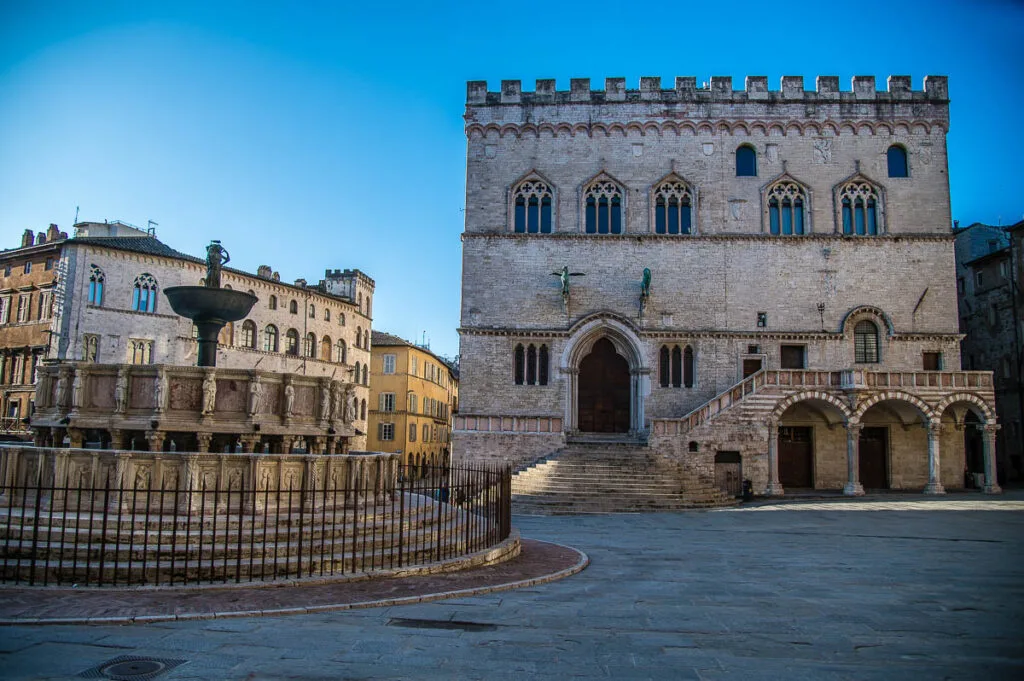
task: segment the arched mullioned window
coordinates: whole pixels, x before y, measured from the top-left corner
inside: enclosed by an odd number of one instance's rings
[[[317,340],[315,334],[311,332],[306,334],[304,341],[304,356],[311,358],[315,357],[317,346]]]
[[[909,176],[908,159],[906,149],[900,145],[893,144],[887,151],[888,176],[894,178],[905,178]]]
[[[749,145],[742,145],[736,149],[736,177],[750,177],[757,176],[757,158],[755,149]]]
[[[105,278],[104,272],[97,265],[91,264],[90,269],[88,300],[89,305],[102,306],[103,300],[103,293]]]
[[[774,235],[805,235],[806,191],[798,184],[789,180],[776,183],[766,191],[770,233]]]
[[[879,354],[879,333],[877,325],[873,322],[869,320],[862,320],[856,324],[854,329],[855,349],[855,363],[877,363],[880,361]]]
[[[251,320],[246,320],[242,326],[242,337],[241,342],[242,346],[250,348],[256,348],[256,340],[257,328],[255,323]]]
[[[589,234],[622,234],[623,210],[623,193],[621,188],[614,182],[606,178],[602,178],[593,182],[586,187],[583,194],[584,206],[585,232]]]
[[[536,345],[531,343],[527,346],[517,343],[514,353],[514,380],[516,385],[548,385],[550,370],[549,364],[550,360],[547,344]]]
[[[345,342],[343,339],[339,339],[336,344],[335,355],[335,361],[343,364],[347,362],[347,347]]]
[[[157,292],[158,289],[156,279],[149,273],[144,273],[136,277],[134,284],[132,305],[132,309],[136,311],[143,312],[154,313],[156,304]]]
[[[659,377],[661,387],[693,387],[695,373],[693,348],[688,345],[683,348],[678,345],[668,346],[661,346],[659,354]]]
[[[299,352],[299,336],[297,330],[293,329],[289,329],[286,333],[285,353],[291,355],[298,356]]]
[[[690,234],[692,219],[692,193],[688,184],[676,179],[671,179],[663,182],[654,188],[654,218],[655,234]]]
[[[878,190],[866,180],[855,180],[845,184],[838,193],[841,213],[842,232],[846,235],[876,235],[880,233],[879,224],[879,199]]]
[[[512,195],[513,213],[512,217],[514,232],[519,233],[551,233],[552,229],[553,194],[549,185],[538,179],[529,179],[520,183],[513,191]]]
[[[279,348],[279,333],[277,327],[271,324],[265,327],[264,334],[264,350],[268,352],[278,352]]]

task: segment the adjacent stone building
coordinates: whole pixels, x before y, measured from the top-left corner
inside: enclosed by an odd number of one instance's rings
[[[68,235],[52,223],[45,232],[24,231],[20,247],[0,252],[0,392],[0,435],[8,437],[24,437],[28,435],[39,363],[45,358],[50,345],[50,330],[53,307],[53,295],[61,246]]]
[[[236,416],[251,429],[260,424],[259,414],[284,419],[286,392],[293,394],[295,423],[303,421],[305,430],[263,423],[278,440],[250,445],[288,451],[294,442],[281,440],[282,435],[312,435],[317,428],[332,429],[331,451],[365,450],[374,281],[358,270],[328,270],[318,283],[285,283],[266,265],[255,274],[225,267],[220,285],[249,292],[260,299],[245,320],[224,327],[217,352],[217,371],[231,376],[224,389],[238,392]],[[137,371],[139,386],[150,380],[169,389],[175,384],[161,367],[195,367],[197,348],[192,322],[173,313],[163,291],[172,286],[201,284],[206,271],[205,261],[170,248],[153,234],[122,223],[83,223],[75,225],[75,236],[62,243],[48,356],[51,362],[76,365],[74,375],[82,375],[84,386],[95,373],[95,387],[117,378],[108,368],[119,365],[153,366],[153,371]],[[144,447],[150,418],[137,411],[136,423],[104,425],[87,405],[73,400],[70,388],[59,389],[60,372],[54,373],[45,417],[35,424],[41,428],[64,429],[68,412],[78,416],[82,441],[96,445],[132,437]],[[251,409],[242,393],[259,382],[269,402]],[[200,406],[193,394],[179,409],[183,425]],[[217,405],[228,399],[217,380]],[[48,435],[60,445],[60,433]],[[162,445],[168,447],[174,438],[166,437]],[[203,384],[202,371],[195,376]]]
[[[1024,461],[1022,457],[1022,424],[1024,420],[1022,349],[1024,342],[1024,299],[1021,294],[1020,283],[1024,274],[1022,259],[1024,252],[1024,221],[1008,227],[975,224],[955,229],[960,328],[965,335],[962,345],[963,365],[968,369],[993,370],[997,412],[1002,426],[996,437],[997,469],[1000,480],[1020,480],[1024,475]],[[974,474],[981,472],[981,455],[979,443],[969,439],[967,447],[967,468]]]
[[[749,77],[741,90],[726,76],[699,87],[695,78],[679,78],[666,89],[659,78],[642,78],[637,91],[615,77],[594,91],[588,79],[573,79],[569,91],[556,90],[554,80],[539,80],[531,93],[517,81],[504,81],[495,93],[483,82],[469,82],[464,125],[468,142],[461,323],[461,410],[454,423],[455,458],[527,463],[581,439],[634,443],[636,453],[675,462],[712,480],[717,467],[736,467],[758,493],[781,494],[786,487],[863,491],[863,487],[941,490],[964,485],[966,426],[976,422],[989,465],[986,489],[997,492],[990,455],[997,425],[991,372],[961,370],[946,145],[949,121],[946,77],[930,76],[914,91],[909,77],[894,75],[880,92],[873,77],[854,77],[851,91],[840,90],[838,77],[819,77],[810,91],[801,77],[785,77],[775,92],[764,77]]]
[[[413,475],[428,466],[443,466],[450,463],[451,447],[451,429],[453,414],[458,411],[458,375],[449,362],[423,347],[390,334],[374,331],[372,337],[371,381],[368,446],[373,451],[401,453],[401,462]]]

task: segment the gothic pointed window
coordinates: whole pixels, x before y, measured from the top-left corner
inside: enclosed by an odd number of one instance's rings
[[[879,223],[879,194],[877,189],[863,178],[845,183],[839,191],[842,231],[844,235],[872,236],[880,234]]]
[[[688,185],[676,179],[671,179],[663,182],[654,189],[654,216],[655,234],[690,234],[692,218],[692,193]]]
[[[672,387],[681,387],[682,383],[682,352],[679,346],[674,346],[672,349],[672,366],[671,379]]]
[[[525,351],[522,344],[517,344],[515,348],[514,357],[514,381],[516,385],[523,385],[525,382]]]
[[[694,354],[691,346],[680,347],[679,345],[667,346],[661,346],[659,354],[659,382],[662,387],[680,388],[681,387],[692,388],[694,384],[695,369],[694,364]]]
[[[782,181],[773,185],[767,192],[767,205],[769,221],[769,232],[773,235],[805,235],[806,191],[798,184],[791,181]]]
[[[887,156],[888,176],[895,178],[904,178],[909,177],[907,153],[905,148],[899,145],[891,145],[887,151]]]
[[[536,347],[532,344],[530,344],[527,349],[526,368],[526,383],[529,385],[536,385],[536,366],[537,352]]]
[[[133,290],[132,309],[135,311],[151,313],[155,312],[157,292],[157,283],[154,277],[148,273],[144,273],[136,277]]]
[[[335,353],[335,361],[342,364],[347,363],[347,347],[345,342],[343,339],[339,339],[336,344]]]
[[[90,267],[89,289],[88,296],[88,304],[102,307],[103,299],[103,294],[105,275],[102,269],[93,264]]]
[[[538,364],[538,385],[547,385],[549,380],[549,353],[547,345],[541,345],[539,349]]]
[[[659,382],[661,387],[670,387],[670,376],[671,370],[670,351],[668,346],[662,346],[659,355]]]
[[[513,224],[515,233],[551,233],[552,227],[553,194],[548,184],[538,179],[528,179],[518,184],[513,193]]]
[[[690,388],[694,387],[695,375],[695,370],[694,353],[692,347],[688,346],[684,349],[683,358],[683,383],[685,387]]]
[[[621,188],[614,182],[608,179],[599,179],[587,186],[584,192],[584,208],[585,230],[587,234],[621,234],[623,217],[623,193]]]
[[[316,335],[311,332],[306,335],[304,341],[303,356],[311,358],[315,357],[317,342]]]

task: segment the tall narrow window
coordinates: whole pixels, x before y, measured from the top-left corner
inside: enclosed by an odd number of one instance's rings
[[[857,323],[854,330],[855,344],[855,362],[860,363],[879,363],[879,345],[878,328],[873,322],[866,320]]]
[[[655,190],[655,234],[687,234],[691,233],[692,197],[690,189],[685,183],[675,180],[671,180],[662,183]]]
[[[155,311],[157,292],[157,283],[154,277],[148,273],[144,273],[136,277],[134,285],[132,307],[134,311],[153,313]]]
[[[523,385],[525,381],[525,351],[522,344],[517,344],[514,353],[514,381],[516,385]]]
[[[668,346],[662,346],[660,350],[659,359],[659,375],[661,387],[669,387],[670,385],[671,366],[670,359],[670,351]]]
[[[321,349],[320,350],[320,360],[329,362],[332,361],[332,342],[330,336],[324,336],[320,342]]]
[[[801,186],[793,182],[780,182],[767,191],[768,198],[769,230],[772,235],[803,235],[805,231],[804,217],[805,213],[805,192]]]
[[[678,345],[673,347],[671,352],[672,362],[672,372],[671,379],[672,387],[681,387],[682,383],[682,351]]]
[[[688,346],[684,349],[683,358],[683,382],[685,387],[690,388],[694,387],[695,375],[695,370],[694,355],[692,347]]]
[[[270,295],[268,301],[268,308],[271,310],[276,310],[278,306],[277,302],[278,303],[276,295]]]
[[[362,331],[361,327],[357,327],[355,344],[357,348],[362,348]]]
[[[271,352],[278,352],[279,346],[279,335],[277,327],[271,324],[265,327],[264,334],[264,351]]]
[[[538,180],[528,180],[519,184],[516,188],[513,195],[513,214],[514,232],[519,233],[550,233],[552,229],[552,192],[547,184]]]
[[[297,314],[298,312],[298,308],[297,301],[295,300],[291,300],[289,304],[289,310],[290,314]]]
[[[104,272],[94,264],[90,266],[89,290],[88,295],[88,304],[102,307],[103,297],[103,290],[105,278]]]
[[[536,347],[532,344],[530,344],[527,349],[526,360],[526,383],[529,385],[536,385],[536,366],[537,354]]]
[[[367,405],[366,400],[362,398],[361,402],[360,413],[360,420],[366,420]]]
[[[585,232],[591,234],[622,234],[622,191],[615,183],[605,180],[592,183],[585,191]]]
[[[304,343],[304,356],[311,358],[315,357],[317,345],[316,335],[311,332],[305,336]]]
[[[878,234],[878,194],[874,187],[865,181],[853,181],[843,187],[840,193],[843,233],[847,235],[868,235],[872,236]]]
[[[541,345],[539,349],[538,381],[539,385],[547,385],[549,380],[549,353],[547,345]]]
[[[362,372],[362,384],[367,387],[369,383],[368,375],[369,376],[368,370],[370,365],[364,364]]]
[[[242,326],[242,345],[245,347],[252,348],[256,348],[256,324],[251,320],[246,320]]]
[[[904,147],[897,145],[893,145],[888,148],[887,154],[888,176],[895,178],[903,178],[908,177],[908,164],[907,153]]]
[[[95,334],[84,334],[83,339],[83,360],[89,363],[93,363],[97,362],[98,354],[99,336]]]
[[[343,339],[339,339],[336,343],[335,354],[335,361],[343,364],[347,362],[347,347],[345,342]]]
[[[291,355],[298,356],[299,352],[299,336],[297,330],[293,329],[289,329],[286,333],[285,353]]]
[[[753,147],[746,145],[742,145],[736,149],[736,177],[757,176],[757,163],[756,152]]]

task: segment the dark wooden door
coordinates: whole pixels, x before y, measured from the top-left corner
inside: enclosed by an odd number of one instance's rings
[[[813,452],[812,429],[808,427],[781,426],[779,430],[778,440],[779,476],[780,482],[784,488],[813,488]]]
[[[614,346],[609,340],[603,338],[596,342],[590,354],[581,361],[578,385],[578,426],[581,431],[623,433],[629,431],[630,417],[630,375],[627,361],[616,353]]]
[[[746,378],[760,370],[762,366],[762,360],[759,358],[743,359],[743,377]]]
[[[888,430],[884,427],[864,427],[861,432],[859,440],[859,479],[863,487],[869,489],[889,489],[887,464],[888,444]]]
[[[715,479],[717,487],[731,496],[738,497],[742,495],[741,463],[740,453],[735,451],[717,452],[715,459]]]

